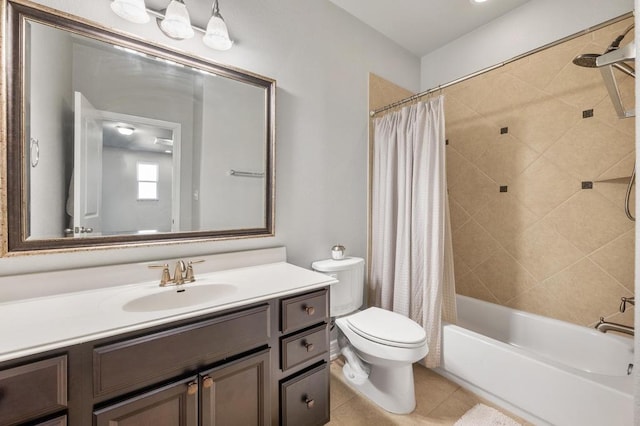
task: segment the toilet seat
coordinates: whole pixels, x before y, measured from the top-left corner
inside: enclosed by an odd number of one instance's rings
[[[349,316],[345,318],[346,323],[353,332],[366,339],[384,345],[403,348],[416,348],[424,345],[426,341],[426,332],[421,326],[412,320],[397,313],[375,307],[372,307],[365,310]]]

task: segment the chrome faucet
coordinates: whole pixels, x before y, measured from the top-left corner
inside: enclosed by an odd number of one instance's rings
[[[610,322],[604,321],[604,317],[600,317],[600,321],[596,324],[595,329],[604,333],[609,331],[613,331],[623,333],[634,336],[634,328],[632,327],[617,323]]]

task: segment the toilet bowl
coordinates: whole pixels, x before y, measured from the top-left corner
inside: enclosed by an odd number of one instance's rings
[[[353,351],[357,357],[357,361],[345,355],[347,361],[343,369],[346,381],[378,405],[388,411],[399,414],[408,414],[416,408],[412,364],[425,357],[428,350],[425,330],[413,321],[399,314],[374,307],[360,312],[336,319],[336,324],[346,339],[339,339],[342,353]],[[368,374],[365,379],[359,370],[364,370]],[[359,361],[365,363],[358,366],[353,366]]]
[[[314,262],[312,266],[314,270],[332,275],[338,279],[339,283],[332,286],[330,295],[331,315],[336,317],[335,322],[339,331],[338,345],[346,361],[343,370],[347,383],[382,408],[392,413],[405,414],[412,412],[416,406],[412,364],[425,357],[428,352],[426,333],[419,324],[400,314],[375,307],[357,311],[362,304],[364,260],[359,258],[348,258],[344,260],[326,260]]]

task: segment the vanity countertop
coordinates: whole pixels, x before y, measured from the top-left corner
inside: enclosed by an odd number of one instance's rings
[[[211,313],[326,286],[337,282],[334,278],[283,262],[265,264],[211,272],[199,275],[196,282],[183,285],[185,292],[178,295],[187,294],[190,288],[214,284],[225,284],[223,290],[210,301],[187,306],[161,310],[127,309],[131,302],[145,296],[177,291],[175,286],[159,287],[158,281],[104,288],[0,303],[0,361],[4,361],[136,330]]]

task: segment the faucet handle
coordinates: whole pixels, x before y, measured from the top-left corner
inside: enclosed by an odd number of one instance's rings
[[[184,280],[186,282],[194,282],[196,279],[194,273],[193,266],[191,266],[195,263],[202,263],[206,261],[204,259],[200,259],[198,260],[192,260],[188,261],[188,265],[186,270],[186,274]]]
[[[621,297],[621,303],[619,309],[619,311],[623,313],[626,311],[627,303],[633,305],[635,305],[635,297],[628,297],[630,298],[625,297]]]
[[[160,286],[163,287],[167,285],[171,280],[171,278],[169,270],[169,265],[165,263],[166,264],[160,265],[149,265],[147,266],[151,269],[162,269],[162,273],[160,282]]]

